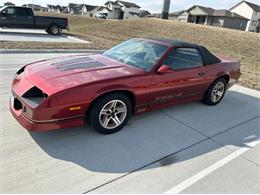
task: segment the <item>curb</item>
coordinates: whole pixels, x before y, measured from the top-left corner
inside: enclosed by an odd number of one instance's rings
[[[105,51],[105,50],[87,49],[0,49],[0,54],[13,54],[18,53],[16,54],[31,53],[101,53]]]

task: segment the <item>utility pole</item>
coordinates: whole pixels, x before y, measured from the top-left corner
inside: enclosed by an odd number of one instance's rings
[[[169,12],[170,6],[170,4],[171,0],[163,0],[163,4],[161,16],[162,19],[168,19]]]

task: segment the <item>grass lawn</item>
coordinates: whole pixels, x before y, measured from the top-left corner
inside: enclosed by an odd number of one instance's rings
[[[170,20],[152,19],[120,20],[104,20],[79,16],[75,16],[63,15],[69,18],[70,28],[70,33],[75,35],[81,38],[93,42],[89,44],[81,43],[53,43],[19,42],[0,42],[0,48],[74,48],[78,48],[82,49],[86,48],[105,49],[109,48],[127,39],[135,37],[162,37],[178,39],[189,41],[206,46],[210,50],[215,53],[220,53],[229,56],[235,57],[241,60],[241,68],[242,76],[240,80],[240,84],[252,88],[260,90],[260,34],[220,28],[184,23]],[[43,13],[37,13],[41,15]]]

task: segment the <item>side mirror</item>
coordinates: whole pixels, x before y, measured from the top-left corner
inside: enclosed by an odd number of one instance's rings
[[[162,74],[168,73],[173,71],[172,70],[170,66],[166,65],[162,65],[158,70],[157,73]]]

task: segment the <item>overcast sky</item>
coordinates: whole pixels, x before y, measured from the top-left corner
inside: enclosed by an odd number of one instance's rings
[[[195,4],[210,7],[217,9],[228,9],[230,8],[237,3],[241,1],[242,0],[171,0],[171,6],[170,10],[173,11],[177,11],[189,8],[190,7]],[[51,4],[68,5],[68,3],[81,3],[93,5],[102,5],[108,0],[0,0],[0,5],[3,5],[4,2],[9,1],[10,1],[16,4],[16,5],[20,5],[29,3],[38,4],[45,6],[47,5],[45,4]],[[133,2],[141,6],[143,8],[141,9],[146,9],[154,13],[155,12],[159,12],[161,11],[162,3],[163,0],[127,0],[125,1]],[[248,1],[253,3],[260,4],[260,0],[248,0]]]

